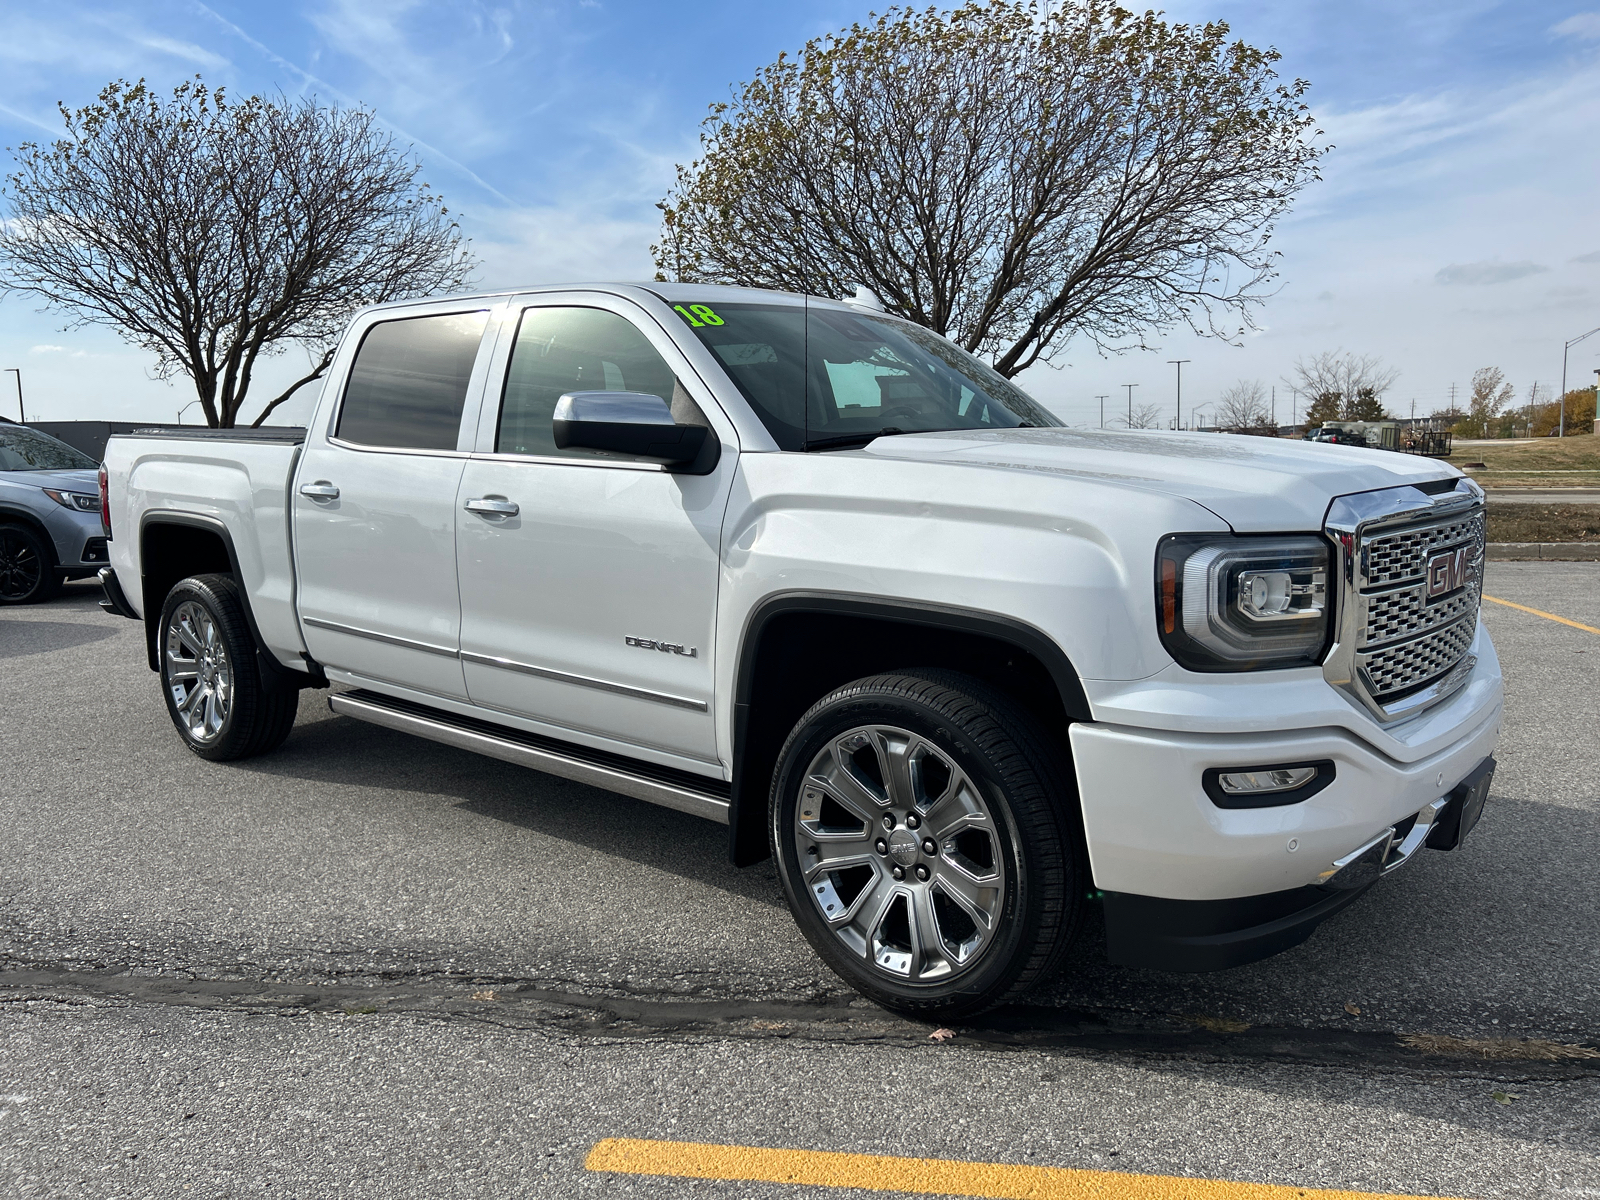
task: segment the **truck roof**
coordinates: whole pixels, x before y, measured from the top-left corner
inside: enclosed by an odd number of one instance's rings
[[[842,308],[852,307],[848,302],[838,299],[792,292],[726,285],[647,281],[582,282],[541,284],[479,292],[408,298],[365,307],[359,311],[366,312],[400,309],[447,299],[472,300],[496,300],[512,296],[545,292],[600,291],[626,295],[641,291],[653,294],[667,303],[689,302],[712,303],[756,303],[798,305],[807,302]]]

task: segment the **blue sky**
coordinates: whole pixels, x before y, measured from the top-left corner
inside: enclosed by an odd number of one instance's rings
[[[1071,422],[1096,423],[1099,393],[1122,398],[1124,382],[1171,414],[1174,358],[1185,358],[1185,408],[1246,377],[1277,383],[1300,355],[1337,348],[1381,355],[1403,372],[1389,399],[1396,411],[1430,411],[1479,366],[1500,365],[1520,388],[1559,379],[1562,341],[1600,323],[1600,7],[1555,3],[1186,0],[1166,7],[1171,20],[1227,19],[1239,37],[1283,51],[1282,73],[1311,80],[1313,108],[1335,149],[1276,240],[1284,256],[1280,291],[1257,316],[1262,330],[1237,348],[1173,333],[1155,351],[1102,360],[1088,345],[1070,345],[1052,368],[1035,368],[1022,382]],[[0,15],[0,146],[55,134],[55,102],[86,104],[109,78],[143,76],[163,89],[196,72],[237,92],[280,90],[370,106],[416,152],[474,240],[484,287],[567,280],[648,278],[657,201],[670,186],[675,163],[690,160],[705,108],[782,51],[868,15],[866,3],[802,0],[783,4],[570,2],[481,4],[322,0],[267,5],[179,0],[106,5],[63,0],[49,5],[7,5]],[[0,367],[22,368],[30,418],[168,419],[193,393],[150,378],[150,362],[105,330],[62,331],[62,318],[37,314],[29,297],[0,299]],[[1588,382],[1600,360],[1600,335],[1574,352],[1570,381]],[[263,399],[304,361],[290,349],[257,384]],[[0,411],[12,412],[9,390],[0,385]],[[304,402],[279,411],[303,420]]]

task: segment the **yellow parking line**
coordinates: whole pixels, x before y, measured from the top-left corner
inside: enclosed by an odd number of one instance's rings
[[[1600,635],[1600,628],[1583,624],[1564,617],[1502,599],[1484,594],[1482,599],[1560,623],[1580,630]]]
[[[606,1139],[595,1144],[584,1164],[590,1171],[738,1181],[750,1181],[1003,1200],[1418,1200],[1394,1195],[1089,1170],[632,1139]]]

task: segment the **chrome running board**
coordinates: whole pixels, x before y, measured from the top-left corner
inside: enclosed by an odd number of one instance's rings
[[[725,782],[585,748],[368,691],[330,694],[328,704],[333,712],[492,757],[721,823],[729,824],[729,785]]]

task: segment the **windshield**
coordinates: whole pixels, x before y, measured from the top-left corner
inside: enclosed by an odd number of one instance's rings
[[[0,471],[61,470],[96,469],[98,465],[93,459],[63,442],[31,428],[15,425],[0,426]]]
[[[881,433],[1060,426],[1061,422],[988,366],[929,330],[894,318],[814,306],[745,304],[678,304],[673,309],[717,357],[783,450],[817,449],[867,441]]]

